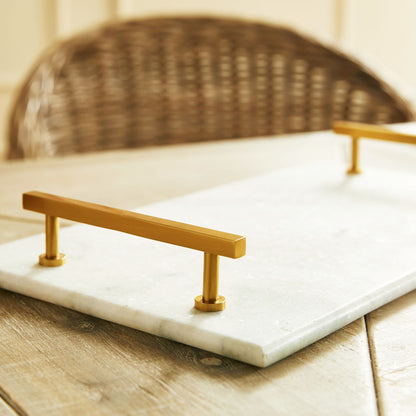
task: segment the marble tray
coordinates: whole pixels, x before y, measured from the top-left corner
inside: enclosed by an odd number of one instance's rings
[[[346,176],[341,165],[320,164],[285,170],[208,190],[140,208],[139,212],[247,236],[247,256],[235,260],[222,257],[220,261],[220,294],[227,298],[227,308],[224,312],[204,313],[193,309],[193,298],[202,292],[202,275],[203,253],[91,226],[77,225],[61,229],[59,249],[67,255],[67,264],[58,268],[45,268],[37,265],[37,258],[44,250],[44,235],[30,237],[0,246],[0,287],[57,304],[105,319],[262,367],[269,365],[314,342],[376,308],[416,288],[416,177],[393,172],[366,168],[362,175]]]

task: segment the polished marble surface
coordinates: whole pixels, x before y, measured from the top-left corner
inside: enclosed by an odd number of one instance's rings
[[[0,286],[181,342],[211,351],[259,366],[267,366],[334,331],[366,313],[416,288],[414,251],[416,247],[415,181],[412,175],[369,168],[360,176],[348,177],[339,165],[324,163],[289,169],[140,208],[140,212],[247,236],[247,256],[236,260],[220,258],[220,293],[227,298],[227,309],[223,312],[207,314],[193,309],[193,297],[201,292],[202,280],[202,253],[93,227],[80,225],[61,230],[61,250],[68,256],[68,263],[62,268],[46,269],[36,265],[36,257],[43,249],[43,236],[35,236],[0,246]]]

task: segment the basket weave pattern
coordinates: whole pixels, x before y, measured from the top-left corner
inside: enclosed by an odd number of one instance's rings
[[[285,28],[231,19],[207,18],[156,18],[120,22],[77,36],[58,45],[41,58],[21,88],[11,117],[9,140],[9,158],[50,156],[101,150],[185,142],[272,135],[329,129],[336,119],[375,123],[391,123],[411,120],[414,116],[407,104],[385,83],[349,57]]]

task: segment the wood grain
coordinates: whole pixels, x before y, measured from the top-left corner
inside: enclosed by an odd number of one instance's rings
[[[332,415],[337,414],[352,415],[376,415],[375,400],[364,325],[361,319],[306,349],[266,369],[261,369],[200,350],[6,291],[0,291],[0,314],[2,322],[0,326],[0,381],[29,415],[161,415],[194,415],[198,413],[206,415],[239,415],[243,414],[284,415],[303,414],[306,408],[309,415]]]
[[[371,346],[374,363],[374,369],[380,412],[382,416],[392,415],[403,416],[416,415],[416,332],[415,328],[416,316],[416,290],[407,295],[379,309],[368,315],[366,320]]]
[[[35,235],[44,232],[45,227],[43,218],[39,222],[35,220],[33,221],[27,221],[21,220],[14,218],[9,218],[6,216],[0,216],[0,244],[12,241],[32,235]]]

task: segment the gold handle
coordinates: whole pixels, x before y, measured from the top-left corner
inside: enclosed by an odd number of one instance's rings
[[[352,157],[351,166],[346,173],[351,174],[357,174],[361,173],[359,166],[359,139],[364,138],[375,139],[394,142],[412,144],[416,144],[416,136],[393,131],[385,127],[359,123],[343,121],[340,121],[333,124],[333,131],[338,134],[350,135],[352,139]]]
[[[65,262],[65,256],[58,251],[59,217],[87,224],[119,231],[138,236],[193,249],[204,252],[204,273],[203,294],[195,298],[195,308],[204,311],[219,311],[225,309],[225,298],[218,295],[218,268],[220,255],[232,258],[238,258],[244,256],[246,252],[246,241],[245,237],[187,224],[96,204],[71,199],[35,191],[23,193],[23,208],[29,210],[45,214],[46,253],[39,256],[39,264],[46,266],[62,266]]]

